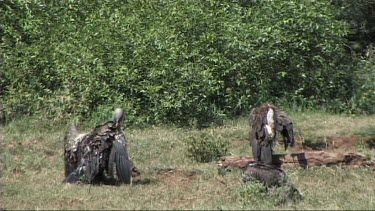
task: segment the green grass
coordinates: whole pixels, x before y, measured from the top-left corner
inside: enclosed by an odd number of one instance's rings
[[[25,118],[14,121],[0,129],[4,142],[3,157],[6,165],[5,173],[1,179],[1,183],[5,184],[3,196],[0,200],[0,208],[11,209],[125,209],[133,210],[146,209],[162,210],[171,209],[194,209],[198,210],[227,209],[235,210],[244,209],[375,209],[375,178],[372,170],[362,168],[352,169],[347,169],[332,167],[317,167],[306,169],[288,169],[287,172],[290,179],[306,198],[302,201],[276,204],[274,198],[258,194],[251,185],[242,183],[241,169],[234,169],[222,176],[218,174],[217,160],[207,163],[197,163],[187,156],[187,141],[189,137],[205,133],[209,133],[231,141],[228,154],[251,155],[251,151],[248,140],[248,133],[249,129],[248,120],[243,118],[226,122],[223,126],[199,130],[162,126],[158,126],[139,129],[135,128],[125,129],[130,145],[131,156],[136,165],[141,171],[143,181],[149,181],[145,184],[114,186],[103,185],[99,186],[68,184],[61,183],[64,178],[63,165],[63,136],[66,125],[58,122],[51,122],[30,118]],[[310,138],[334,135],[350,135],[374,126],[375,122],[374,116],[343,116],[312,112],[306,113],[291,113],[299,133]],[[175,168],[178,172],[170,172],[158,173],[158,169]],[[84,125],[86,130],[92,127],[94,123]]]
[[[368,125],[367,127],[363,127],[359,128],[353,132],[355,133],[353,134],[360,135],[375,135],[375,125]]]
[[[329,136],[335,136],[340,135],[344,136],[356,134],[361,135],[375,135],[375,123],[374,116],[342,115],[334,115],[326,113],[316,112],[311,111],[307,111],[303,113],[290,113],[295,123],[296,131],[296,135],[299,135],[303,136],[305,142],[310,142],[314,143],[319,142],[323,142]]]

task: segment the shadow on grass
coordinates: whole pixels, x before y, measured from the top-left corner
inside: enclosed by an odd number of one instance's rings
[[[128,185],[130,184],[125,184],[120,182],[119,180],[111,178],[109,178],[102,176],[104,177],[98,177],[89,184],[87,185],[100,186],[104,185],[107,186],[117,186]],[[134,178],[131,185],[146,185],[155,184],[159,181],[157,179],[147,178]],[[79,185],[79,182],[78,183]]]
[[[110,180],[108,179],[106,180],[92,182],[92,184],[90,185],[99,186],[104,185],[113,186],[117,186],[128,185],[126,184],[121,183],[116,180]],[[159,181],[155,179],[151,179],[145,178],[146,179],[141,179],[133,181],[131,185],[148,185],[155,184]]]

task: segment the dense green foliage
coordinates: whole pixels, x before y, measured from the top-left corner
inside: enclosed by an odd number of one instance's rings
[[[347,37],[350,44],[352,50],[359,53],[366,54],[368,47],[372,45],[375,41],[375,2],[372,0],[357,0],[353,1],[339,0],[335,0],[335,5],[343,9],[339,17],[345,20],[347,20],[351,22],[350,32]]]
[[[56,117],[64,117],[72,114],[86,116],[108,113],[115,107],[126,108],[129,123],[149,123],[170,122],[185,125],[205,125],[219,120],[223,117],[236,115],[249,111],[251,106],[268,101],[304,107],[324,106],[336,111],[374,112],[369,103],[373,99],[374,85],[367,79],[358,78],[358,61],[347,49],[347,36],[350,31],[349,23],[345,18],[355,13],[345,13],[349,7],[342,7],[325,0],[306,1],[296,0],[265,1],[255,0],[236,0],[130,1],[44,1],[4,0],[0,6],[0,34],[1,38],[0,71],[0,104],[8,116],[44,113]],[[362,92],[369,96],[363,100]]]
[[[353,71],[356,71],[355,78],[353,78],[355,85],[352,98],[348,102],[348,109],[352,112],[375,113],[375,106],[373,105],[375,101],[375,25],[375,2],[371,0],[359,0],[353,1],[335,0],[335,5],[343,8],[340,15],[341,19],[346,20],[350,22],[350,28],[349,33],[346,38],[347,38],[350,53],[356,56],[358,62]]]

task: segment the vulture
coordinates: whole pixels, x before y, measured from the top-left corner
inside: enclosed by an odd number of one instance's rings
[[[273,105],[269,103],[267,103],[252,109],[250,115],[250,144],[252,148],[252,151],[255,162],[264,164],[265,165],[273,165],[273,148],[277,140],[277,135],[278,133],[282,134],[285,151],[289,145],[293,147],[295,142],[294,139],[293,128],[293,124],[292,120],[288,117],[287,113]]]
[[[71,183],[79,182],[89,184],[111,180],[119,183],[130,184],[132,179],[132,175],[140,174],[129,157],[127,143],[124,132],[121,128],[121,124],[124,119],[125,113],[123,109],[118,108],[114,111],[112,120],[97,126],[90,132],[85,133],[81,133],[75,124],[71,125],[66,132],[64,138],[64,153],[65,175],[64,182]]]

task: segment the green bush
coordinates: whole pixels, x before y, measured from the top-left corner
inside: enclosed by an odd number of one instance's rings
[[[190,136],[187,141],[187,150],[188,156],[198,162],[204,162],[204,163],[213,161],[214,160],[218,160],[218,159],[226,154],[229,148],[229,141],[213,134],[204,133],[200,133],[200,135],[198,136]]]
[[[348,24],[338,18],[341,10],[325,0],[304,1],[296,0],[264,1],[254,0],[238,1],[194,0],[182,1],[80,1],[4,0],[0,6],[0,18],[1,52],[0,61],[0,104],[7,116],[45,114],[51,117],[63,118],[73,115],[88,117],[106,112],[116,107],[123,107],[127,112],[127,123],[175,123],[181,125],[205,126],[212,122],[219,122],[226,116],[234,116],[248,111],[251,106],[268,101],[284,100],[312,107],[326,105],[338,110],[345,108],[353,93],[355,73],[350,55],[345,51],[345,38],[349,30]]]
[[[268,188],[260,182],[255,180],[256,181],[248,182],[239,190],[239,194],[244,205],[248,205],[250,204],[259,206],[260,205],[269,204],[270,206],[274,206],[283,204],[295,201],[301,200],[305,197],[291,184],[287,183],[279,187],[270,187]]]
[[[375,108],[374,104],[375,100],[375,55],[372,56],[374,57],[368,60],[363,60],[359,65],[359,70],[356,76],[356,84],[357,86],[355,90],[355,94],[352,100],[353,103],[351,108],[353,112],[357,113],[370,114],[375,114]]]
[[[244,184],[243,188],[239,190],[239,195],[244,198],[244,199],[249,200],[253,199],[257,197],[263,198],[266,197],[267,193],[267,188],[260,182],[256,180]]]
[[[242,188],[238,190],[238,195],[239,193],[240,199],[244,202],[242,202],[245,206],[251,204],[255,206],[259,206],[261,204],[269,203],[268,200],[264,200],[268,198],[267,189],[261,182],[254,180],[256,181],[249,182],[245,184],[244,184]]]

